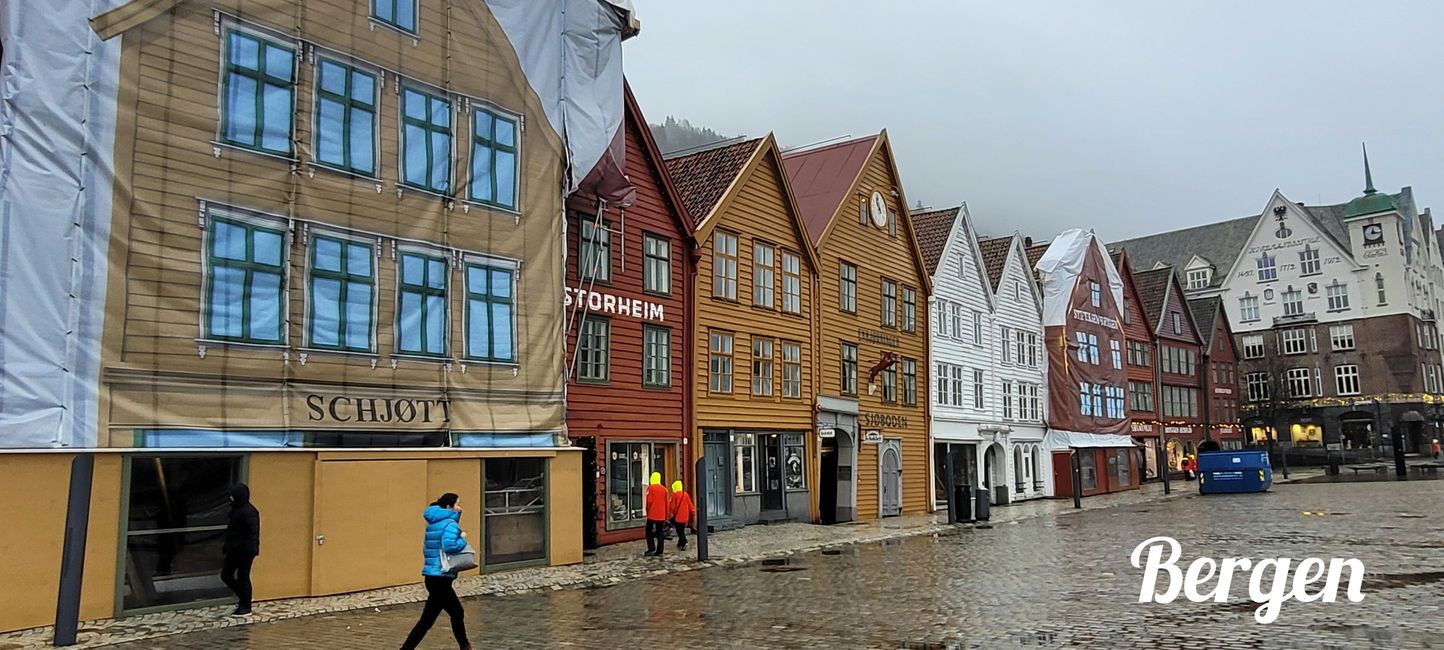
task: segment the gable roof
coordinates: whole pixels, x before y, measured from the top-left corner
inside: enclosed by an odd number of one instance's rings
[[[979,240],[978,245],[982,261],[990,280],[993,291],[997,292],[1014,240],[1013,236],[1007,237],[998,237]]]
[[[1168,286],[1173,274],[1173,270],[1170,266],[1142,271],[1134,271],[1133,276],[1136,289],[1143,307],[1153,317],[1149,320],[1160,324],[1166,302]]]
[[[665,165],[683,199],[686,209],[692,220],[694,230],[707,220],[761,147],[764,138],[754,138],[735,142],[726,143],[699,151],[673,155],[665,159]]]
[[[1212,351],[1213,338],[1216,330],[1216,320],[1222,301],[1218,296],[1211,297],[1187,299],[1186,302],[1201,336],[1203,348],[1207,354]]]
[[[812,243],[818,244],[835,214],[861,174],[879,141],[879,136],[873,135],[827,146],[783,154],[783,160]]]
[[[917,237],[919,248],[929,275],[934,275],[961,211],[961,206],[944,209],[910,213],[909,217],[912,221]]]
[[[657,145],[646,120],[638,104],[628,81],[624,80],[625,119],[634,121],[644,147],[642,153],[646,158],[650,167],[654,169],[663,187],[664,195],[678,221],[679,228],[689,235],[695,233],[695,224],[683,199],[677,188]]]

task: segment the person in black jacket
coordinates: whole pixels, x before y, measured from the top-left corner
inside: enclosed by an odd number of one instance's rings
[[[247,484],[241,483],[232,487],[230,496],[231,508],[223,546],[224,560],[221,579],[236,595],[238,602],[233,615],[247,615],[251,613],[252,587],[250,577],[250,571],[255,557],[259,555],[260,517],[258,510],[250,503],[250,492]]]

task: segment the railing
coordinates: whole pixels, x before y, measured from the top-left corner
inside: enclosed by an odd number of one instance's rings
[[[1317,322],[1316,312],[1306,312],[1298,314],[1274,317],[1273,323],[1274,327],[1312,322]]]

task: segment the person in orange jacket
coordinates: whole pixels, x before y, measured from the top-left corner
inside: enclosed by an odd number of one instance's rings
[[[672,491],[669,511],[672,524],[676,532],[678,540],[678,551],[685,550],[687,546],[686,530],[690,525],[695,509],[693,501],[680,480],[672,482],[671,491]]]
[[[667,489],[662,484],[660,472],[652,472],[645,496],[647,555],[662,556],[665,544],[664,533],[668,522],[669,514],[669,495]]]

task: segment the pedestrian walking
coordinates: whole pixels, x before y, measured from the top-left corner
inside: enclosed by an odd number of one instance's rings
[[[250,502],[250,492],[247,484],[239,483],[231,488],[229,499],[231,507],[223,543],[223,566],[220,579],[235,595],[238,601],[232,615],[249,615],[252,611],[252,587],[250,573],[254,559],[259,555],[260,527],[260,513]]]
[[[668,525],[669,513],[669,497],[667,489],[661,484],[661,473],[652,471],[645,496],[647,555],[662,556],[665,545],[665,531]]]
[[[1431,451],[1433,459],[1437,460],[1441,458],[1441,446],[1440,442],[1438,438],[1433,438],[1431,444]]]
[[[692,498],[684,489],[683,483],[679,480],[672,482],[671,488],[670,517],[678,539],[677,547],[679,551],[685,550],[687,546],[686,530],[690,527],[695,508]]]
[[[427,524],[424,537],[422,574],[428,596],[420,618],[403,644],[402,650],[413,650],[423,640],[441,611],[445,611],[450,619],[452,631],[459,648],[468,650],[472,647],[467,638],[464,621],[464,609],[452,586],[457,573],[447,571],[442,562],[442,554],[459,554],[467,549],[466,533],[460,528],[459,521],[462,512],[457,494],[445,493],[424,510],[423,517]]]

